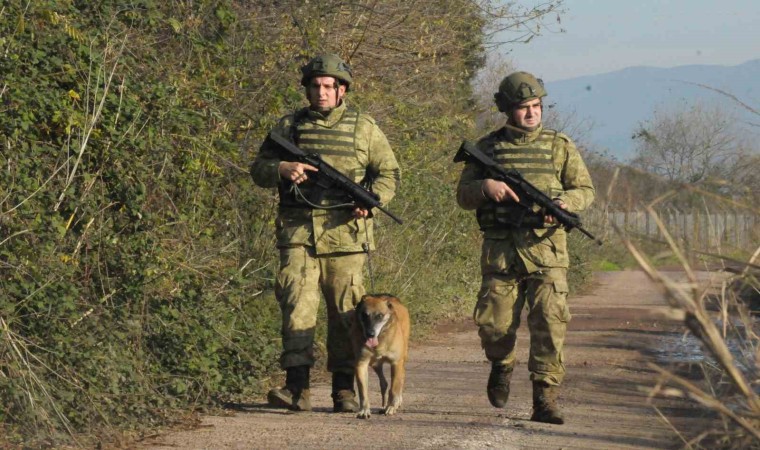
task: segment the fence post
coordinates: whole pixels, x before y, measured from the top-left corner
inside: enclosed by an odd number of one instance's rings
[[[645,236],[649,237],[650,235],[650,216],[648,212],[647,211],[643,211],[645,223]]]
[[[681,226],[681,211],[677,209],[674,209],[674,233],[673,237],[675,242],[678,242],[681,238],[682,233]]]
[[[739,220],[739,215],[737,211],[735,209],[734,214],[734,244],[737,249],[741,248],[740,241]]]

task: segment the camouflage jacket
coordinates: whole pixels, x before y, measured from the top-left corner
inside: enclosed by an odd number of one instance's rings
[[[368,175],[372,180],[372,191],[379,195],[381,201],[385,206],[393,197],[400,181],[400,169],[387,139],[371,117],[349,109],[343,104],[325,114],[305,108],[283,117],[272,131],[288,138],[308,153],[319,153],[322,159],[359,184]],[[280,195],[280,204],[276,221],[277,247],[288,247],[300,245],[314,246],[318,254],[363,251],[362,244],[368,242],[371,250],[375,248],[371,218],[358,220],[353,217],[351,209],[313,209],[304,204],[299,205],[289,195],[291,183],[280,178],[278,168],[280,162],[289,158],[272,142],[265,140],[251,165],[251,176],[256,184],[264,188],[278,187]],[[320,206],[329,206],[342,198],[341,192],[318,192]],[[317,190],[308,181],[298,186],[306,192]]]
[[[481,138],[477,144],[479,149],[496,160],[506,169],[516,169],[530,182],[553,198],[562,200],[571,212],[580,212],[587,208],[593,200],[595,192],[590,175],[576,147],[565,134],[540,127],[535,131],[523,133],[504,127]],[[514,253],[531,272],[544,267],[569,267],[566,240],[566,233],[563,229],[555,227],[532,229],[505,227],[484,218],[509,215],[516,206],[509,202],[497,203],[487,199],[481,189],[481,182],[489,176],[478,164],[468,162],[463,169],[457,188],[457,202],[463,209],[477,209],[479,220],[485,239],[509,240],[513,242]]]

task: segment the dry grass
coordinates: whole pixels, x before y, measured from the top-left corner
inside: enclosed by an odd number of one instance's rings
[[[760,385],[760,339],[757,333],[760,323],[742,300],[740,293],[757,295],[759,270],[755,262],[760,254],[760,248],[745,262],[729,271],[724,271],[707,283],[700,279],[686,253],[668,231],[652,207],[655,202],[647,206],[647,211],[655,220],[670,250],[680,263],[686,276],[685,282],[675,278],[672,272],[658,271],[648,258],[624,231],[615,227],[625,246],[651,280],[661,289],[670,306],[681,313],[686,330],[700,340],[706,357],[703,363],[704,380],[697,383],[679,376],[667,369],[651,364],[652,368],[661,375],[650,393],[650,400],[659,397],[677,397],[690,399],[703,409],[717,415],[721,419],[714,422],[714,426],[692,437],[694,430],[679,430],[658,410],[661,417],[672,426],[687,448],[760,448],[760,399],[756,391]],[[719,254],[709,255],[717,261],[726,260]]]
[[[0,377],[12,377],[22,381],[21,386],[22,395],[16,397],[20,405],[6,405],[8,410],[29,410],[34,412],[35,416],[30,420],[35,420],[38,427],[46,428],[52,433],[55,428],[49,414],[54,414],[76,443],[74,435],[67,418],[49,391],[50,387],[44,380],[37,375],[39,371],[51,371],[45,364],[30,351],[29,346],[25,339],[12,331],[4,319],[0,315],[0,361],[7,361],[6,370],[0,372]]]

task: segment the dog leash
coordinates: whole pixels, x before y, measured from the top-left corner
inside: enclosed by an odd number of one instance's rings
[[[370,281],[371,292],[375,292],[374,279],[371,260],[369,240],[367,221],[366,217],[364,217],[365,233],[365,241],[362,245],[362,248],[367,256],[367,263],[368,273]]]
[[[325,210],[343,208],[356,205],[352,203],[346,203],[329,206],[318,205],[311,202],[304,196],[297,184],[293,183],[290,188],[290,192],[294,194],[299,199],[313,208],[318,209],[327,209]],[[364,216],[365,232],[365,242],[361,244],[363,250],[367,256],[367,265],[370,282],[371,291],[375,293],[374,283],[374,279],[371,261],[368,230],[367,227],[367,220]]]
[[[290,192],[295,194],[295,196],[313,208],[318,209],[331,209],[344,208],[347,206],[356,206],[351,203],[347,203],[330,206],[317,205],[309,201],[304,195],[296,183],[293,183],[290,188]],[[364,217],[365,231],[365,242],[361,244],[363,250],[367,256],[367,265],[370,282],[371,291],[375,293],[374,283],[374,279],[371,260],[368,229],[366,216]]]

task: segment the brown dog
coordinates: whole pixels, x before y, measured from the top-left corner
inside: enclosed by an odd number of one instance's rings
[[[383,415],[394,415],[402,404],[402,394],[405,377],[405,364],[408,353],[408,344],[410,332],[410,322],[408,310],[397,297],[387,294],[369,294],[362,297],[353,314],[351,337],[356,357],[355,371],[360,404],[358,418],[369,419],[371,414],[368,393],[368,369],[371,365],[378,375],[383,402]],[[387,361],[391,366],[391,388],[388,396],[388,384],[383,372],[383,365]]]

